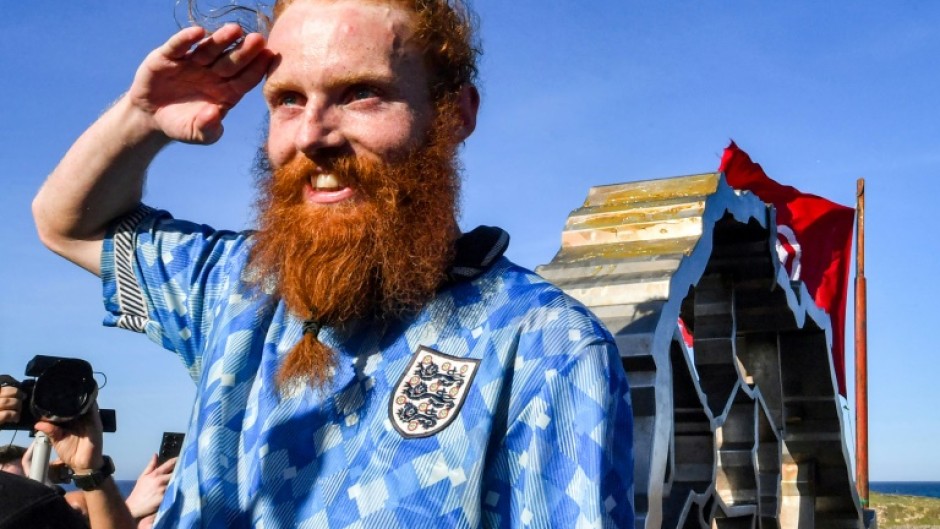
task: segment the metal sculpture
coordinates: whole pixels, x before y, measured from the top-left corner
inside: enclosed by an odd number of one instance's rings
[[[636,528],[824,528],[861,527],[861,512],[852,477],[830,351],[831,331],[828,315],[817,307],[801,282],[791,282],[776,256],[774,210],[749,193],[735,192],[718,172],[660,180],[594,187],[583,206],[571,213],[563,232],[561,249],[552,261],[537,271],[591,308],[614,334],[632,387],[635,424]],[[683,335],[683,323],[692,338]]]

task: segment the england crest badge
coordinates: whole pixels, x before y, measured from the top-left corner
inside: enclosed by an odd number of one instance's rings
[[[423,346],[418,349],[395,388],[390,400],[389,413],[391,422],[402,436],[408,438],[418,438],[431,436],[441,431],[451,423],[458,413],[468,393],[469,388],[479,365],[480,360],[456,358]]]

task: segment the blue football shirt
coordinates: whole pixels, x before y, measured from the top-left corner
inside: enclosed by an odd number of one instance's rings
[[[338,363],[327,388],[318,391],[302,385],[280,393],[273,383],[279,364],[302,335],[301,322],[278,300],[249,286],[245,269],[252,233],[233,233],[174,219],[166,213],[144,207],[121,221],[105,241],[101,265],[108,324],[144,333],[183,360],[198,390],[180,461],[158,515],[157,528],[322,528],[633,527],[632,417],[627,380],[611,336],[587,309],[546,281],[493,252],[484,272],[472,279],[450,284],[413,319],[381,325],[362,322],[343,330],[324,327],[319,338],[336,352]]]

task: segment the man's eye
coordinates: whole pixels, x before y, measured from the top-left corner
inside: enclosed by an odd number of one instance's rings
[[[378,96],[378,91],[372,87],[366,86],[356,86],[351,89],[348,97],[350,102],[369,99],[373,98]]]
[[[295,94],[284,94],[279,98],[279,102],[280,106],[294,106],[299,104],[299,97]]]
[[[298,106],[303,104],[300,95],[294,92],[273,93],[269,98],[270,104],[273,107],[289,107]]]

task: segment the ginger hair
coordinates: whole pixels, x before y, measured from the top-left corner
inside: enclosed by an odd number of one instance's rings
[[[476,84],[478,72],[477,61],[483,50],[477,35],[478,18],[464,0],[363,0],[395,5],[412,14],[414,23],[414,41],[422,51],[430,80],[430,92],[435,102],[450,94],[456,94],[463,86]],[[273,7],[273,18],[275,23],[280,14],[296,0],[276,0]]]
[[[414,23],[414,40],[422,51],[429,74],[430,92],[434,100],[438,101],[448,94],[456,94],[463,86],[476,84],[478,72],[477,62],[482,50],[477,31],[478,19],[465,0],[361,0],[365,2],[385,3],[397,6],[412,14]],[[275,0],[269,15],[268,7],[259,0],[238,0],[220,7],[211,7],[212,2],[204,0],[178,0],[178,6],[186,6],[182,13],[178,7],[174,14],[181,28],[186,23],[208,27],[218,26],[227,21],[238,22],[246,32],[258,31],[266,34],[283,11],[296,0]]]

